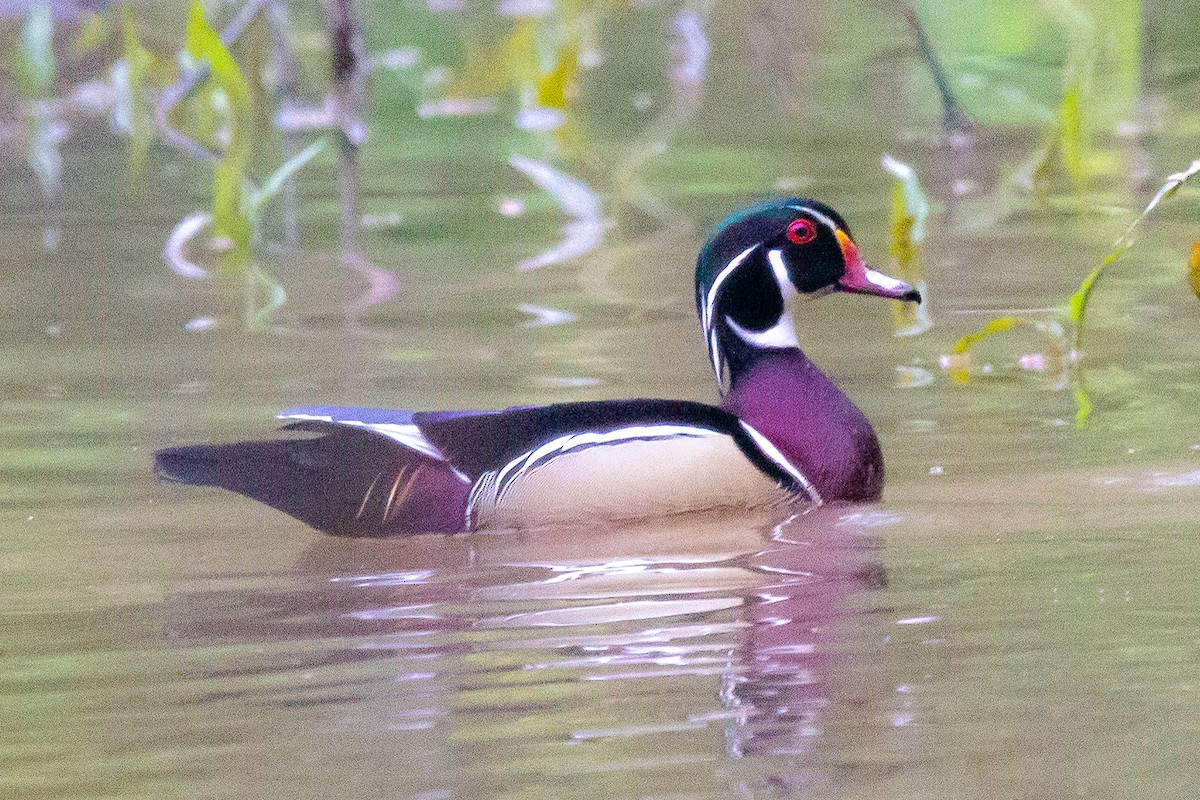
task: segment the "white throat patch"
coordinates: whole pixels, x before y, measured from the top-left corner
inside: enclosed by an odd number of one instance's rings
[[[776,284],[783,300],[783,312],[774,326],[762,331],[753,331],[745,329],[729,316],[724,317],[726,322],[734,333],[742,340],[756,347],[777,348],[799,347],[799,343],[790,313],[792,304],[797,293],[788,275],[781,253],[777,248],[767,252],[767,260]]]
[[[725,322],[733,333],[746,343],[756,347],[773,348],[799,347],[799,343],[791,317],[792,305],[798,294],[788,274],[781,250],[772,249],[766,252],[766,260],[783,299],[783,313],[774,325],[764,331],[753,331],[745,329],[726,315]],[[755,243],[733,257],[717,275],[704,296],[701,306],[701,320],[719,392],[725,394],[725,356],[720,345],[715,316],[718,297],[724,283],[763,243]],[[840,228],[830,217],[806,206],[788,206],[811,216],[833,233]],[[833,291],[833,286],[825,290],[806,294],[805,297],[814,297]]]

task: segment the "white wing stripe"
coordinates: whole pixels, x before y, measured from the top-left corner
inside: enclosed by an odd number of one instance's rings
[[[823,501],[815,486],[778,450],[773,443],[744,420],[739,420],[739,424],[751,437],[762,453],[781,468],[801,486],[814,504],[821,505]]]
[[[393,423],[368,423],[360,420],[342,419],[335,419],[331,416],[300,413],[276,415],[280,420],[314,421],[329,422],[354,427],[366,428],[386,437],[408,448],[441,461],[446,461],[445,457],[436,446],[425,438],[416,425]]]

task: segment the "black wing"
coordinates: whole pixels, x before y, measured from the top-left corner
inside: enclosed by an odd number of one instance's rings
[[[653,399],[590,401],[526,407],[484,412],[417,412],[411,418],[424,436],[459,470],[476,479],[487,471],[498,469],[554,439],[580,433],[608,433],[621,429],[648,426],[680,426],[698,428],[731,436],[750,461],[790,490],[802,490],[793,477],[760,449],[735,415],[718,407],[689,401]]]

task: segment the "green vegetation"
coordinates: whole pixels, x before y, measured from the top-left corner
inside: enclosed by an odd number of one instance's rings
[[[236,264],[249,252],[251,230],[248,205],[245,195],[246,174],[250,148],[251,131],[249,86],[232,55],[219,36],[208,24],[200,0],[194,0],[188,20],[186,36],[186,53],[200,66],[206,68],[214,93],[225,113],[225,136],[224,149],[214,170],[213,202],[213,236],[228,240]]]
[[[933,324],[928,312],[929,289],[924,277],[921,253],[930,206],[913,168],[885,154],[882,161],[883,168],[894,177],[891,207],[891,233],[889,250],[892,260],[892,274],[916,287],[924,299],[920,305],[898,302],[893,302],[893,314],[897,336],[912,336],[926,332]]]
[[[1076,404],[1076,422],[1079,427],[1085,426],[1092,412],[1092,404],[1084,386],[1084,379],[1081,364],[1087,307],[1096,285],[1112,264],[1122,257],[1136,241],[1134,234],[1141,224],[1162,201],[1171,197],[1190,179],[1200,171],[1200,158],[1182,172],[1171,175],[1139,215],[1135,217],[1115,243],[1103,262],[1091,270],[1065,304],[1059,308],[1058,314],[1072,331],[1070,349],[1066,352],[1073,396]],[[977,343],[993,335],[1009,331],[1020,325],[1029,325],[1044,333],[1052,330],[1054,339],[1059,339],[1061,328],[1055,321],[1034,321],[1008,315],[991,320],[978,330],[961,337],[951,348],[949,366],[951,376],[962,383],[970,379],[964,358]],[[1189,275],[1195,288],[1196,257],[1194,248]]]
[[[794,179],[771,170],[752,145],[689,151],[690,129],[713,111],[704,100],[710,60],[726,57],[708,42],[736,12],[696,0],[661,9],[608,0],[506,6],[500,14],[333,2],[321,6],[249,0],[220,12],[195,0],[186,7],[115,3],[100,12],[58,18],[49,2],[31,2],[9,42],[12,81],[24,102],[28,160],[51,207],[63,189],[61,144],[79,114],[72,97],[103,94],[113,129],[127,141],[129,182],[144,184],[147,162],[169,149],[210,175],[207,209],[181,219],[164,252],[181,276],[210,280],[241,307],[245,326],[262,329],[289,296],[265,264],[273,230],[282,229],[286,247],[296,247],[300,213],[342,226],[342,265],[369,281],[369,289],[345,310],[349,318],[393,296],[399,280],[370,262],[359,239],[425,235],[463,223],[457,208],[421,184],[429,175],[413,174],[400,211],[362,216],[358,205],[373,189],[359,162],[385,152],[413,166],[471,150],[535,178],[535,197],[505,197],[507,214],[562,213],[566,219],[546,249],[512,258],[516,266],[588,264],[581,284],[601,302],[628,302],[630,294],[610,285],[613,260],[645,257],[640,246],[623,242],[622,215],[680,232],[701,227],[678,208],[707,193],[744,196],[803,188],[817,167]],[[1018,161],[1000,164],[991,185],[973,190],[970,172],[928,196],[917,175],[926,165],[885,156],[882,166],[893,177],[889,247],[893,271],[931,295],[927,252],[957,229],[998,230],[1022,218],[1068,227],[1135,204],[1118,187],[1130,122],[1142,84],[1144,8],[1134,0],[1042,0],[1004,9],[974,0],[938,4],[916,0],[885,14],[852,8],[837,16],[836,27],[862,29],[863,43],[847,42],[829,64],[790,64],[791,73],[814,75],[803,96],[787,86],[767,93],[793,114],[866,102],[848,76],[871,73],[871,32],[910,35],[911,91],[925,133],[950,151],[952,163],[990,137],[1009,137],[1029,144]],[[952,384],[973,382],[972,358],[979,342],[1026,331],[1043,344],[1032,368],[1075,396],[1080,426],[1092,412],[1080,367],[1085,316],[1097,280],[1131,246],[1134,228],[1196,172],[1194,168],[1170,180],[1067,302],[1049,313],[1008,308],[943,351],[942,363]],[[638,139],[614,141],[604,133],[612,118],[628,122],[629,108],[604,105],[597,66],[608,88],[648,86],[631,100],[644,118]],[[298,176],[336,163],[340,190],[336,200],[299,199]],[[896,335],[924,334],[932,325],[928,306],[894,305]],[[630,36],[659,62],[612,59],[605,51]],[[78,83],[81,66],[95,77]]]

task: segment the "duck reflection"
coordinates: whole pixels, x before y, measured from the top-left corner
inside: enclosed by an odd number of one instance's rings
[[[814,772],[793,758],[817,749],[827,719],[844,713],[831,689],[840,674],[858,675],[872,623],[861,624],[861,615],[885,580],[872,527],[882,513],[823,507],[783,520],[769,514],[716,518],[683,517],[650,525],[608,530],[552,530],[452,537],[428,536],[384,540],[321,538],[299,559],[289,585],[275,590],[213,590],[174,608],[173,636],[224,645],[231,639],[304,642],[291,657],[285,651],[227,671],[208,667],[203,678],[275,675],[268,691],[258,679],[208,700],[248,699],[289,708],[328,704],[342,715],[350,702],[372,710],[361,717],[394,730],[442,731],[446,759],[470,758],[453,742],[492,737],[527,747],[503,721],[514,715],[545,744],[604,740],[646,750],[651,759],[657,747],[690,748],[689,758],[787,756],[772,763],[787,773],[768,779],[775,784],[809,783]],[[679,731],[723,730],[725,752],[711,752],[711,735],[679,738]],[[854,688],[853,695],[887,693],[881,685]],[[305,672],[306,682],[277,679],[287,671]]]
[[[809,752],[822,731],[822,716],[830,700],[830,686],[841,671],[842,662],[868,649],[852,624],[858,610],[868,606],[870,593],[886,587],[886,575],[878,557],[879,541],[869,533],[872,526],[885,518],[834,509],[820,509],[803,516],[794,517],[774,528],[770,546],[749,558],[748,566],[763,577],[764,583],[750,591],[745,616],[749,624],[739,655],[742,676],[726,688],[723,698],[730,706],[748,709],[729,741],[736,755],[799,754]]]

